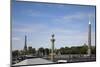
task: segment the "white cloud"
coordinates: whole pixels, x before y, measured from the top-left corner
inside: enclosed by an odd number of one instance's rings
[[[12,40],[18,41],[21,40],[20,38],[16,37],[12,37]]]
[[[85,19],[86,21],[86,17],[88,19],[90,15],[91,20],[92,19],[95,18],[95,13],[89,13],[77,12],[78,13],[73,13],[75,14],[61,16],[60,18],[56,18],[54,21],[63,23],[63,22],[67,21],[65,22],[72,22],[76,20],[80,21],[81,19],[81,21]]]
[[[20,27],[18,27],[13,29],[13,33],[14,32],[27,33],[40,32],[48,28],[47,27],[47,26],[43,24],[38,24],[32,23],[34,24],[20,24],[16,25]]]

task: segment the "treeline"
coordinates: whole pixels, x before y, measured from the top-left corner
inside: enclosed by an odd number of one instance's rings
[[[67,47],[62,47],[59,49],[58,50],[59,52],[60,50],[61,54],[87,54],[88,48],[88,46],[78,46],[76,47],[69,47],[71,48]],[[93,45],[91,48],[91,52],[92,54],[96,54],[96,49]]]
[[[54,51],[56,55],[60,54],[64,55],[65,54],[87,54],[88,48],[88,46],[86,45],[82,45],[84,46],[78,46],[66,47],[62,47],[59,49],[55,49]],[[28,47],[27,51],[27,55],[41,56],[43,56],[47,55],[45,56],[50,55],[51,51],[52,50],[48,48],[44,48],[42,47],[38,48],[38,49],[37,51],[34,47],[33,49],[30,45],[30,47]],[[13,57],[17,57],[23,55],[25,55],[26,52],[22,50],[14,50],[13,52],[12,50],[12,55]],[[91,52],[92,54],[96,54],[96,47],[94,46],[91,47]]]
[[[20,50],[13,50],[12,53],[12,57],[16,57],[24,55],[29,55],[38,56],[49,55],[51,49],[47,48],[43,48],[43,47],[38,48],[38,50],[36,50],[36,49],[31,47],[30,45],[27,50],[28,51]]]

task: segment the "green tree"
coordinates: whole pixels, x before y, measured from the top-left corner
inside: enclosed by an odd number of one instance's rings
[[[61,54],[65,54],[65,50],[64,47],[61,47],[60,50]]]
[[[12,57],[18,57],[19,55],[19,51],[18,50],[14,50],[13,52],[12,50]]]
[[[71,50],[71,54],[79,54],[79,49],[76,47],[72,47],[70,48]]]
[[[39,56],[43,56],[45,54],[43,46],[42,48],[41,46],[38,50]]]
[[[82,46],[80,50],[80,54],[87,54],[88,46]]]
[[[97,55],[96,54],[96,48],[97,47],[93,46],[91,47],[92,53],[93,54]]]
[[[28,54],[32,54],[32,47],[30,45],[28,48]]]
[[[47,48],[44,49],[45,55],[49,55],[49,49]]]
[[[32,52],[34,56],[36,53],[36,49],[34,48],[32,48]]]

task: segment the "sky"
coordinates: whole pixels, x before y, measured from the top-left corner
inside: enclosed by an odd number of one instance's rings
[[[51,48],[51,41],[50,41],[52,33],[53,34],[55,34],[55,37],[54,37],[56,41],[55,42],[55,48],[65,47],[65,46],[69,47],[74,46],[81,46],[85,43],[88,44],[88,33],[89,19],[91,23],[91,44],[94,45],[95,45],[95,23],[96,25],[95,18],[95,6],[87,6],[66,4],[55,4],[45,3],[27,2],[23,2],[15,1],[13,2],[12,3],[12,10],[11,8],[12,14],[11,13],[12,19],[12,50],[16,50],[17,49],[19,50],[24,48],[25,38],[25,34],[27,37],[27,46],[32,46],[34,48],[44,47],[45,48]]]

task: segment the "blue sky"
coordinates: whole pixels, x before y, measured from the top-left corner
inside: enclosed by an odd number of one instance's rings
[[[20,2],[16,1],[18,2],[12,2],[12,48],[13,50],[18,49],[23,49],[24,45],[24,38],[26,34],[28,39],[27,45],[30,46],[32,46],[34,48],[44,47],[45,48],[51,48],[51,41],[50,43],[51,36],[54,32],[55,36],[55,40],[56,38],[55,44],[55,48],[58,48],[68,46],[68,47],[73,46],[79,46],[84,44],[85,42],[87,45],[88,37],[88,31],[89,15],[90,17],[91,25],[92,29],[91,36],[92,41],[92,45],[95,45],[95,6],[88,6],[72,5],[52,4],[42,3]]]

